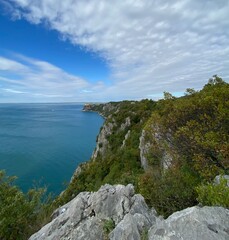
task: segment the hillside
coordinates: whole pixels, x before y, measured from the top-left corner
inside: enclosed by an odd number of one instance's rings
[[[102,184],[133,184],[137,192],[141,193],[149,205],[155,207],[160,214],[167,216],[178,210],[197,204],[198,193],[197,189],[211,181],[219,174],[228,174],[229,166],[228,154],[229,150],[229,87],[221,78],[213,76],[200,92],[192,89],[187,89],[185,96],[180,98],[176,98],[165,92],[165,99],[155,102],[151,100],[114,102],[103,104],[92,104],[85,110],[90,111],[96,111],[105,117],[105,122],[97,139],[97,145],[90,161],[80,166],[77,170],[69,186],[59,199],[60,203],[65,203],[82,191],[97,191]],[[229,206],[228,200],[225,204]]]

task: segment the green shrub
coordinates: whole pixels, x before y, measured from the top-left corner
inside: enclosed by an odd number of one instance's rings
[[[26,239],[40,228],[50,220],[49,217],[52,210],[53,210],[51,204],[48,203],[50,199],[46,203],[44,195],[46,190],[41,188],[39,189],[33,189],[29,190],[27,194],[25,194],[12,184],[17,177],[10,177],[6,176],[4,171],[0,171],[0,239],[15,240],[15,239],[20,240]]]
[[[227,180],[221,177],[220,179],[220,183],[218,184],[213,183],[203,184],[197,187],[196,189],[198,196],[197,201],[204,205],[211,206],[220,206],[224,207],[229,208],[229,188],[227,185]]]
[[[109,239],[108,234],[109,236],[109,234],[115,227],[115,223],[113,219],[108,219],[104,220],[103,230],[105,234],[105,239]]]
[[[148,240],[148,231],[145,227],[141,233],[141,237],[140,235],[141,239],[142,240]]]
[[[138,187],[138,191],[142,194],[146,201],[150,206],[155,208],[157,212],[165,217],[167,217],[172,214],[172,213],[194,205],[197,203],[196,199],[196,195],[195,188],[199,182],[198,178],[191,170],[187,170],[183,168],[170,169],[165,173],[160,176],[157,172],[155,173],[154,169],[149,170],[139,178]]]

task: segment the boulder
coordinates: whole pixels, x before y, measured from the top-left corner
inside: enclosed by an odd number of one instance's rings
[[[104,233],[104,223],[109,220],[114,222],[115,229],[111,235],[111,239],[132,239],[124,236],[136,236],[133,239],[140,239],[140,234],[143,229],[148,229],[156,222],[155,211],[151,211],[147,206],[142,196],[134,193],[134,187],[130,184],[126,186],[118,185],[113,186],[106,184],[100,188],[98,192],[83,192],[78,195],[68,203],[56,210],[53,215],[53,220],[36,233],[30,237],[30,240],[52,240],[57,239],[70,240],[74,239],[81,240],[100,240],[107,238],[108,233]],[[122,238],[118,237],[117,233],[121,228],[122,232]],[[131,226],[131,233],[127,233],[127,229],[129,232],[129,226]]]
[[[229,210],[221,207],[201,207],[197,206],[185,209],[174,213],[165,220],[161,217],[157,217],[156,211],[147,206],[143,197],[139,194],[135,194],[133,185],[130,184],[126,186],[118,185],[113,186],[106,184],[100,188],[97,192],[82,192],[69,202],[55,211],[52,216],[53,220],[36,233],[29,238],[29,240],[94,240],[139,240],[143,239],[156,240],[229,240]]]
[[[157,219],[157,223],[149,229],[149,240],[229,240],[229,210],[221,207],[199,207],[195,206],[195,207],[188,208],[178,212],[174,213],[165,220]]]

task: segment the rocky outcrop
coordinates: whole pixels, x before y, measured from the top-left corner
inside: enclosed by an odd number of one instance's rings
[[[148,162],[147,155],[148,155],[150,150],[150,146],[151,144],[145,140],[145,130],[143,130],[139,140],[140,140],[139,146],[140,154],[140,159],[142,168],[145,170],[148,168]]]
[[[130,117],[127,117],[125,120],[125,122],[121,124],[120,129],[122,131],[126,129],[127,127],[131,126],[131,122]]]
[[[53,220],[39,231],[30,237],[29,240],[82,240],[101,240],[105,239],[118,240],[139,240],[143,239],[156,240],[225,240],[229,239],[229,210],[221,207],[200,207],[196,206],[182,210],[173,214],[165,220],[161,217],[157,217],[156,211],[147,206],[142,196],[134,193],[134,187],[130,184],[126,186],[120,185],[113,186],[106,184],[100,188],[97,192],[82,192],[68,203],[56,210],[53,214]]]
[[[116,125],[110,122],[105,122],[98,136],[96,147],[92,155],[92,160],[95,160],[97,158],[98,154],[101,154],[101,156],[104,156],[106,151],[108,148],[109,147],[108,136],[112,134],[112,129]]]
[[[200,208],[195,206],[178,212],[176,212],[169,217],[165,220],[160,220],[158,219],[156,224],[150,228],[148,235],[150,240],[225,240],[229,239],[229,210],[221,207],[204,207]]]
[[[31,236],[29,240],[51,240],[58,239],[71,240],[75,239],[80,240],[101,240],[108,237],[104,231],[104,224],[108,221],[114,222],[115,229],[110,234],[109,239],[140,239],[141,231],[144,229],[149,229],[156,221],[155,211],[151,211],[147,206],[142,196],[138,194],[134,194],[134,190],[133,185],[126,185],[128,186],[119,185],[113,186],[106,184],[100,188],[98,192],[83,192],[81,193],[71,201],[55,211],[53,215],[54,219],[50,223],[45,226],[38,232]]]
[[[102,117],[107,118],[110,114],[118,111],[118,106],[117,104],[107,103],[102,103],[98,104],[98,103],[95,104],[91,103],[87,103],[89,104],[85,104],[82,110],[82,111],[89,112],[95,112],[99,113]]]
[[[160,165],[162,170],[165,170],[169,168],[172,164],[174,152],[170,143],[172,141],[171,137],[172,138],[168,133],[166,134],[162,133],[160,129],[159,125],[155,124],[151,124],[149,125],[147,130],[143,129],[140,138],[139,137],[140,142],[139,146],[140,152],[140,157],[141,165],[145,171],[148,167],[149,163],[149,158],[154,159],[159,159]]]
[[[126,144],[126,142],[130,135],[131,131],[129,129],[125,136],[122,144],[121,148],[124,148]]]
[[[105,157],[106,152],[109,148],[109,143],[108,139],[109,137],[113,132],[114,128],[118,128],[116,130],[117,132],[121,131],[125,131],[127,128],[131,126],[131,121],[130,117],[127,117],[123,123],[118,126],[117,125],[114,119],[109,115],[106,120],[98,136],[97,141],[96,147],[92,155],[92,160],[95,160],[99,154],[103,157],[104,155]],[[130,130],[128,130],[123,140],[123,142],[120,148],[123,148],[125,145],[127,139],[129,138],[130,134]],[[103,108],[107,109],[108,108],[110,112],[111,110],[109,109],[113,109],[111,104],[104,104]],[[107,110],[103,110],[104,112],[109,111]],[[116,113],[118,110],[117,108]]]
[[[82,110],[83,111],[92,111],[93,107],[93,105],[91,104],[85,104]]]

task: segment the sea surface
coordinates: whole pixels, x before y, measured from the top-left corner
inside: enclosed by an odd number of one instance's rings
[[[52,192],[56,195],[66,188],[66,184],[70,181],[71,177],[79,163],[89,160],[96,145],[96,138],[104,121],[102,117],[96,113],[88,112],[82,112],[83,105],[77,104],[0,104],[0,169],[4,169],[8,175],[16,175],[18,178],[15,183],[25,192],[30,188],[34,186],[48,187],[48,192]]]

